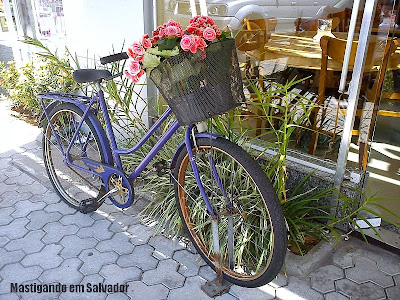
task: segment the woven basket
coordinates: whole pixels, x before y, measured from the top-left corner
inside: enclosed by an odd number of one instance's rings
[[[195,54],[188,52],[184,52],[165,60],[158,66],[151,71],[150,77],[161,93],[174,113],[180,125],[188,125],[205,120],[225,112],[240,105],[244,101],[243,86],[236,53],[235,43],[233,39],[229,39],[221,42],[212,43],[207,47],[205,52],[199,51]]]

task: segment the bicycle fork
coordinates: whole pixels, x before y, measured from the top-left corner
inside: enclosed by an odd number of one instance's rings
[[[219,231],[218,227],[219,219],[211,204],[203,186],[192,149],[192,140],[195,147],[197,148],[195,137],[192,134],[192,127],[187,127],[185,135],[185,141],[190,162],[194,175],[197,184],[211,218],[213,241],[213,250],[218,284],[222,285],[223,281],[222,268],[222,261],[219,240]],[[219,175],[217,171],[211,151],[207,155],[213,176],[225,199],[228,209],[228,252],[229,266],[232,270],[234,266],[233,257],[234,253],[233,224],[233,206],[223,186]],[[190,137],[193,136],[193,139]]]

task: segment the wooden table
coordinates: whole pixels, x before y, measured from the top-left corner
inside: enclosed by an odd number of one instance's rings
[[[262,47],[258,49],[246,52],[246,54],[259,61],[269,61],[289,67],[301,69],[319,70],[321,65],[321,49],[319,43],[312,40],[316,33],[315,31],[304,31],[302,32],[280,33],[272,33],[267,43]],[[400,50],[398,49],[390,59],[387,70],[400,69]],[[379,55],[379,51],[374,50],[374,61],[366,64],[366,69],[371,70],[380,68],[380,61],[383,55]],[[328,64],[328,70],[341,71],[342,64],[329,59]],[[386,43],[386,36],[373,35],[370,40],[382,40],[383,50]],[[347,39],[347,32],[334,32],[333,34],[338,38]],[[358,36],[356,33],[355,37],[357,40]]]

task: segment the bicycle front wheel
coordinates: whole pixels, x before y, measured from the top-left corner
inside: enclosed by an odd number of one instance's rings
[[[79,210],[80,201],[91,198],[95,198],[105,193],[104,183],[101,178],[72,167],[67,164],[57,141],[54,133],[48,122],[44,127],[43,142],[43,154],[46,171],[52,184],[59,195],[69,205]],[[69,103],[64,103],[57,106],[51,111],[49,116],[52,124],[61,144],[64,154],[69,146],[72,142],[72,147],[70,153],[70,159],[74,164],[87,169],[83,162],[84,157],[100,162],[104,162],[104,155],[99,136],[96,133],[94,126],[89,120],[85,119],[74,141],[72,139],[82,118],[83,113],[81,109],[74,105]]]
[[[243,149],[227,140],[220,138],[214,140],[206,138],[198,138],[193,150],[200,177],[213,209],[218,219],[218,228],[222,270],[225,279],[237,285],[248,287],[257,287],[265,284],[274,279],[282,267],[287,247],[287,238],[284,218],[281,207],[276,194],[268,178],[256,161]],[[213,254],[213,243],[212,222],[197,185],[186,148],[179,155],[174,173],[175,179],[175,191],[179,212],[186,230],[195,247],[206,263],[215,270],[216,260]],[[219,184],[215,174],[218,173]]]

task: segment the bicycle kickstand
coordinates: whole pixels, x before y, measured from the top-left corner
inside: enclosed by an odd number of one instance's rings
[[[221,257],[219,241],[218,222],[218,218],[215,216],[212,220],[213,245],[214,258],[215,262],[215,269],[217,277],[211,281],[207,281],[201,288],[208,296],[213,298],[228,292],[232,284],[223,279]]]

